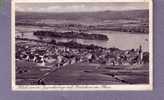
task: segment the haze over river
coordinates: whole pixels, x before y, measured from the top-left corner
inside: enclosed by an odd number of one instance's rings
[[[149,51],[149,34],[134,33],[124,32],[108,31],[89,31],[86,33],[103,34],[107,35],[109,39],[108,41],[96,40],[77,39],[75,41],[82,44],[93,44],[99,46],[108,48],[113,47],[114,47],[124,50],[131,49],[135,49],[139,48],[139,44],[140,46],[141,44],[143,51]],[[40,30],[42,29],[36,29],[38,28],[33,29],[29,28],[24,28],[20,27],[18,28],[17,26],[16,32],[16,36],[21,36],[21,33],[24,33],[24,38],[37,39],[39,38],[33,35],[33,31]],[[60,41],[65,42],[71,41],[73,39],[61,38],[56,38],[56,41]]]

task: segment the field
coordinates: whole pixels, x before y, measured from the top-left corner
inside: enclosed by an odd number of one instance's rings
[[[78,64],[69,65],[59,68],[53,68],[41,67],[34,64],[23,61],[18,61],[17,64],[17,68],[19,68],[19,71],[16,77],[17,81],[16,84],[21,85],[21,84],[26,85],[34,84],[37,85],[44,85],[42,84],[51,85],[77,85],[75,84],[80,85],[78,84],[85,85],[90,85],[109,84],[148,84],[149,80],[148,73],[148,65],[131,65],[133,66],[125,65],[120,65],[116,66],[108,65],[86,64]]]

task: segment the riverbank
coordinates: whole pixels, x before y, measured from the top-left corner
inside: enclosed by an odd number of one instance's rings
[[[75,48],[84,49],[82,48],[89,49],[108,49],[106,48],[94,45],[86,45],[78,43],[73,41],[65,42],[57,42],[54,40],[47,41],[41,40],[32,39],[24,38],[16,38],[17,41],[21,41],[34,42],[42,43],[55,45],[58,46],[62,46],[71,48]]]

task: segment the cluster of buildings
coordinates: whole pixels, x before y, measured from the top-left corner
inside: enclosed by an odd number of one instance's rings
[[[135,64],[142,64],[143,62],[143,54],[141,45],[138,49],[124,50],[120,50],[116,48],[102,49],[103,48],[95,49],[76,48],[70,48],[62,46],[57,46],[52,44],[40,43],[34,43],[30,44],[26,43],[18,43],[20,44],[16,44],[16,60],[23,60],[31,62],[34,62],[40,66],[54,67],[58,67],[65,66],[70,64],[79,63],[92,63],[96,64],[113,65],[113,66],[117,65],[130,64],[130,65]]]

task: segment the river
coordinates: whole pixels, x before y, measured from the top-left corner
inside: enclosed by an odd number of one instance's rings
[[[143,51],[149,51],[149,34],[132,33],[124,32],[108,31],[90,31],[87,33],[103,34],[107,35],[109,39],[108,41],[96,40],[90,40],[80,39],[76,39],[75,41],[82,44],[93,44],[99,46],[108,48],[113,47],[119,48],[123,50],[132,49],[132,48],[135,49],[139,48],[140,44],[142,47]],[[19,32],[21,31],[16,31],[16,35],[20,35],[21,32],[25,33],[24,34],[24,38],[37,39],[39,39],[35,36],[34,36],[32,31],[26,31],[22,32],[24,31]],[[59,40],[59,38],[55,40],[58,42],[59,41],[63,42],[67,42],[73,39],[60,38]]]

